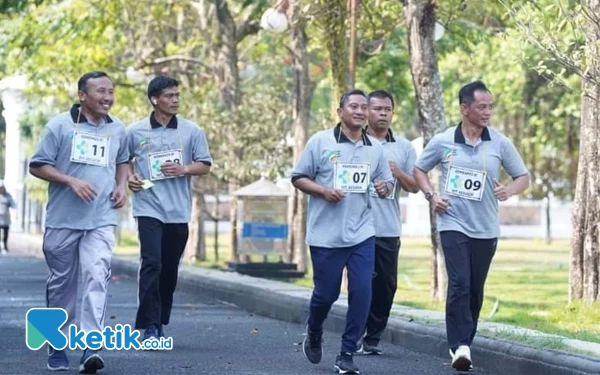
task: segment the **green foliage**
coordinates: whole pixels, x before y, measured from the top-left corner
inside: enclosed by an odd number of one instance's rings
[[[7,27],[8,48],[2,51],[6,54],[6,70],[8,74],[25,73],[29,80],[28,96],[32,102],[40,102],[40,98],[52,98],[52,105],[41,105],[22,119],[22,130],[33,146],[47,119],[69,108],[76,99],[76,80],[85,72],[92,69],[107,71],[115,84],[115,103],[112,114],[128,124],[150,113],[151,109],[145,94],[147,81],[155,74],[170,74],[181,81],[181,115],[196,121],[207,131],[216,165],[224,168],[216,173],[222,178],[239,177],[245,180],[265,173],[271,176],[281,172],[290,159],[289,148],[284,141],[289,126],[290,90],[290,68],[282,66],[280,57],[285,49],[283,37],[267,33],[246,40],[239,45],[240,71],[244,96],[239,111],[233,114],[223,112],[213,81],[214,52],[218,47],[210,34],[216,24],[214,13],[207,8],[203,14],[193,1],[169,3],[159,0],[136,2],[129,0],[95,0],[91,2],[76,0],[55,5],[45,5],[12,19],[14,28]],[[230,9],[242,22],[257,21],[268,2],[228,1]],[[231,168],[230,150],[233,146],[248,161],[242,166]],[[128,70],[147,76],[140,81],[133,81]],[[250,66],[260,73],[253,76]],[[251,163],[260,159],[262,163]]]
[[[199,122],[207,131],[220,179],[234,177],[249,181],[261,175],[282,173],[290,164],[289,147],[284,145],[291,126],[292,72],[288,33],[276,34],[263,31],[238,43],[239,68],[243,95],[238,113],[223,113],[214,81],[213,69],[217,56],[216,20],[208,2],[203,16],[197,1],[166,2],[161,0],[23,1],[0,1],[0,76],[18,73],[27,74],[30,86],[27,90],[33,109],[22,121],[22,132],[34,143],[47,119],[69,108],[76,99],[76,80],[87,70],[104,69],[112,76],[116,89],[116,102],[112,114],[129,124],[151,112],[145,93],[147,80],[154,74],[163,73],[180,78],[182,95],[181,114]],[[579,0],[541,0],[534,2],[523,0],[448,0],[437,4],[438,21],[445,26],[445,36],[436,43],[448,125],[454,125],[460,118],[457,97],[458,88],[470,81],[481,78],[491,88],[496,104],[493,125],[513,139],[539,183],[530,188],[531,196],[538,198],[552,192],[560,197],[569,198],[573,189],[579,140],[579,75],[587,67],[582,54],[585,38],[581,28],[585,13]],[[397,99],[393,128],[411,139],[419,135],[414,126],[415,102],[408,62],[407,40],[402,2],[395,0],[362,0],[359,14],[357,87],[365,90],[386,89]],[[304,0],[301,5],[309,17],[308,29],[311,78],[315,87],[311,115],[311,133],[333,126],[338,120],[330,109],[337,103],[347,67],[347,55],[339,45],[347,45],[348,12],[345,0],[338,2],[336,9],[324,0]],[[238,25],[258,19],[265,8],[274,5],[268,1],[229,0],[228,5]],[[139,81],[131,79],[127,71],[136,71],[146,76]],[[239,155],[244,160],[235,167]]]
[[[30,6],[36,6],[44,3],[44,0],[0,0],[0,14],[11,14],[21,12],[25,10]]]
[[[214,162],[213,173],[219,178],[225,180],[234,179],[243,185],[252,182],[264,175],[272,179],[284,174],[289,167],[291,159],[291,148],[285,141],[291,127],[290,121],[291,99],[289,91],[284,88],[291,86],[290,78],[281,73],[279,81],[255,82],[251,89],[247,87],[242,96],[241,102],[236,111],[230,112],[224,111],[218,103],[207,101],[201,112],[201,122],[206,126],[211,142],[212,151],[217,157]],[[261,69],[269,69],[264,65]]]

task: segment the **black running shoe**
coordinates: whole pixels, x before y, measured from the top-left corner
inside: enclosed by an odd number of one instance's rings
[[[311,332],[307,325],[306,335],[303,341],[303,352],[305,356],[311,363],[316,364],[320,362],[322,357],[322,333],[315,333]]]
[[[353,363],[353,357],[352,353],[348,352],[342,352],[336,357],[336,361],[335,365],[334,370],[338,372],[338,374],[360,374],[358,367]]]

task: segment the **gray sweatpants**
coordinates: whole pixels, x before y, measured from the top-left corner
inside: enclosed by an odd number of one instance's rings
[[[78,293],[78,277],[81,272],[82,297],[80,321],[80,330],[87,333],[91,330],[103,331],[104,327],[107,298],[107,290],[111,275],[111,258],[115,240],[113,226],[105,226],[94,230],[46,229],[43,244],[43,251],[50,273],[47,280],[46,299],[47,307],[65,309],[68,315],[67,321],[62,328],[63,333],[67,334],[69,326],[75,322]]]

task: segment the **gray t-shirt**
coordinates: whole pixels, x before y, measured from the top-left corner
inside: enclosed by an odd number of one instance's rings
[[[384,199],[378,198],[374,192],[373,195],[374,199],[372,199],[375,228],[377,237],[401,237],[401,221],[399,199],[401,188],[400,180],[395,178],[395,188],[394,195]],[[384,140],[380,140],[384,148],[387,160],[396,162],[398,168],[408,175],[412,177],[416,155],[416,151],[412,144],[405,138],[395,138],[391,130]]]
[[[133,124],[128,129],[128,143],[131,159],[135,158],[134,171],[144,180],[151,180],[151,165],[149,160],[153,155],[157,155],[161,152],[182,149],[183,165],[201,162],[207,165],[211,165],[212,161],[205,133],[200,127],[191,121],[179,116],[173,116],[169,124],[165,128],[155,120],[153,114]],[[192,199],[191,176],[187,175],[174,178],[152,180],[153,186],[133,194],[133,217],[152,217],[164,223],[189,223],[191,216],[191,205]]]
[[[352,163],[370,163],[370,181],[380,180],[392,182],[393,178],[382,145],[376,139],[364,134],[361,140],[355,143],[344,135],[339,124],[335,128],[318,132],[309,139],[292,174],[292,182],[305,176],[318,184],[330,188],[334,188],[334,166],[335,162]],[[319,196],[310,196],[308,203],[306,245],[329,248],[342,248],[356,245],[371,237],[375,236],[372,205],[373,198],[368,193],[347,193],[344,199],[337,203],[331,203]]]
[[[0,194],[0,227],[7,226],[11,226],[11,221],[10,208],[16,208],[16,203],[10,193],[6,192],[4,194]]]
[[[498,208],[498,201],[494,193],[494,178],[501,182],[500,167],[502,166],[513,179],[529,173],[521,157],[511,141],[493,128],[486,127],[481,136],[474,145],[466,141],[459,124],[433,137],[423,151],[416,163],[416,167],[427,173],[441,163],[442,173],[440,191],[441,195],[449,198],[449,207],[446,213],[438,214],[438,231],[459,231],[472,238],[486,239],[500,237],[500,230]],[[454,186],[452,181],[448,181],[448,173],[451,165],[455,167],[487,172],[482,194],[481,201],[477,201],[452,195],[446,194],[446,185]],[[467,186],[473,190],[475,185],[471,182]]]
[[[110,198],[116,186],[116,165],[128,162],[129,158],[126,142],[126,129],[122,122],[113,117],[107,116],[96,126],[89,123],[85,116],[79,114],[79,105],[74,105],[70,110],[51,119],[45,128],[37,148],[30,161],[30,166],[36,167],[44,165],[51,165],[61,172],[87,182],[95,189],[97,196],[92,202],[88,203],[79,198],[67,185],[53,182],[49,182],[46,223],[46,227],[56,229],[90,230],[109,225],[116,226],[118,222],[117,213]],[[106,166],[85,164],[71,161],[71,157],[83,151],[106,158]],[[87,135],[108,137],[107,143],[91,143]],[[75,129],[81,137],[73,149]]]

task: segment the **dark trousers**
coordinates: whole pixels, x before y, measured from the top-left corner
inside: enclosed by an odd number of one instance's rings
[[[313,275],[314,288],[310,302],[310,312],[308,320],[308,327],[313,332],[320,333],[323,329],[323,324],[333,304],[339,297],[344,266],[348,271],[348,306],[345,331],[342,337],[341,352],[356,352],[360,336],[364,329],[367,320],[371,298],[371,282],[373,270],[374,254],[374,236],[352,247],[340,248],[326,248],[310,246],[313,269]]]
[[[173,299],[173,295],[176,288],[179,264],[186,245],[189,233],[188,224],[166,224],[156,219],[148,217],[138,217],[138,229],[141,252],[141,267],[139,272],[138,289],[138,296],[139,302],[135,325],[135,329],[145,329],[152,325],[165,325],[169,323]]]
[[[448,277],[448,292],[446,304],[446,324],[448,345],[454,351],[461,345],[470,346],[476,334],[479,316],[484,298],[484,287],[488,272],[497,247],[497,238],[477,239],[471,238],[462,233],[455,231],[444,231],[440,233]]]
[[[400,237],[377,237],[375,240],[375,251],[374,272],[372,282],[372,299],[370,307],[370,311],[366,327],[366,334],[364,340],[368,345],[377,345],[386,327],[397,287],[398,258],[400,246]]]
[[[2,226],[0,227],[2,230],[2,241],[4,245],[4,249],[8,250],[8,242],[9,230],[9,226]]]

